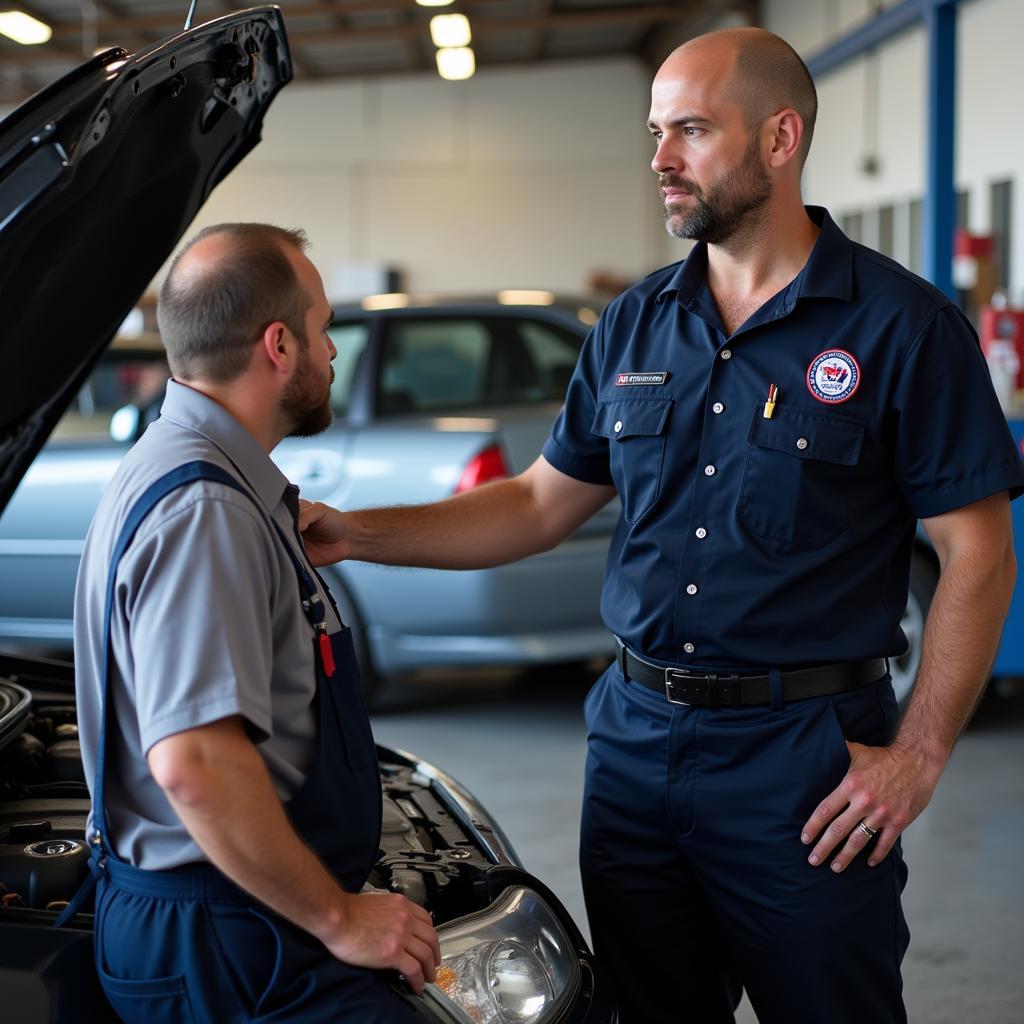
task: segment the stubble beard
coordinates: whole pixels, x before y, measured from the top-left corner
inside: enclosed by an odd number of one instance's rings
[[[659,188],[672,187],[685,189],[692,194],[695,205],[690,211],[679,205],[666,205],[664,210],[666,231],[673,237],[720,245],[747,231],[762,219],[762,212],[772,194],[772,180],[761,163],[756,137],[748,145],[743,158],[738,166],[720,176],[705,193],[695,182],[666,174],[659,178]]]
[[[325,384],[317,372],[307,351],[303,356],[299,370],[285,389],[281,399],[281,410],[284,420],[292,425],[286,436],[305,438],[316,436],[330,427],[333,421],[333,410],[331,404],[331,385],[334,380],[334,367],[330,368],[329,381]]]

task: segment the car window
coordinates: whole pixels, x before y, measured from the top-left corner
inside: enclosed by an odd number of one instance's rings
[[[432,318],[421,320],[401,320],[390,323],[383,345],[379,382],[378,408],[382,413],[425,411],[478,404],[485,400],[485,375],[492,347],[492,333],[483,322],[474,318],[443,319]]]
[[[582,340],[569,331],[535,321],[511,316],[467,317],[454,318],[395,319],[388,325],[383,344],[378,391],[378,411],[383,414],[413,411],[427,412],[483,405],[528,404],[562,399],[577,358]]]
[[[519,333],[536,368],[543,397],[549,400],[563,400],[579,356],[582,340],[578,335],[541,322],[524,320],[519,323]]]
[[[365,349],[369,334],[369,326],[364,322],[343,322],[334,324],[328,332],[337,350],[337,354],[332,364],[335,375],[332,387],[332,407],[336,416],[344,416],[349,409],[356,369],[361,355]]]
[[[78,393],[53,432],[53,439],[109,439],[111,419],[114,413],[125,405],[134,404],[139,407],[143,426],[158,416],[169,374],[167,364],[161,352],[126,352],[110,351],[101,361]]]

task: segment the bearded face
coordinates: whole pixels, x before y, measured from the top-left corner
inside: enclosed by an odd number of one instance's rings
[[[692,202],[665,204],[665,228],[672,237],[701,241],[711,244],[723,244],[750,222],[767,203],[772,195],[772,180],[761,162],[757,136],[752,134],[740,164],[723,173],[704,189],[694,181],[667,172],[659,177],[659,188],[682,189],[692,195]]]
[[[333,411],[331,405],[331,388],[334,378],[334,367],[330,367],[327,375],[319,371],[310,354],[308,344],[303,349],[297,369],[285,389],[281,399],[281,410],[285,419],[291,426],[287,436],[300,437],[312,437],[326,430],[333,422]]]

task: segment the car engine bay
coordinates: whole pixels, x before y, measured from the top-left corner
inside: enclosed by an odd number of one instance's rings
[[[74,704],[64,701],[36,701],[18,729],[9,734],[0,752],[0,906],[4,910],[23,908],[60,912],[87,876],[89,852],[84,835],[91,802],[83,771]],[[396,892],[431,910],[439,924],[487,905],[489,886],[484,876],[492,863],[413,765],[396,762],[381,760],[383,798],[382,832],[378,859],[368,883],[376,888]],[[25,693],[8,681],[2,693],[9,711]]]
[[[411,754],[377,746],[383,800],[380,846],[366,889],[400,893],[429,911],[440,937],[443,960],[436,983],[414,1000],[396,979],[396,990],[423,1021],[547,1024],[613,1020],[613,1009],[604,992],[598,992],[591,955],[581,934],[553,893],[524,869],[497,823],[456,780]],[[70,663],[0,654],[0,951],[0,980],[18,1008],[13,1021],[29,1024],[96,1024],[115,1019],[98,987],[92,948],[93,908],[87,903],[61,930],[51,927],[88,875],[90,852],[85,833],[91,803],[84,775],[73,694],[74,669]]]

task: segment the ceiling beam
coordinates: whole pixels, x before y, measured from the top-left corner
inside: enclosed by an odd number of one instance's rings
[[[612,27],[631,24],[642,26],[661,21],[674,22],[690,18],[691,4],[650,4],[641,6],[555,11],[525,16],[475,15],[470,18],[474,34],[510,30],[546,30],[562,28]],[[408,0],[398,3],[383,1],[346,5],[325,3],[321,2],[282,3],[281,7],[287,28],[288,19],[319,16],[336,20],[339,13],[348,14],[362,10],[392,10],[424,12],[422,19],[390,26],[340,28],[332,31],[356,42],[403,38],[418,35],[428,30],[428,8],[410,8]],[[161,13],[98,21],[97,30],[103,38],[132,37],[141,30],[164,31],[168,34],[181,32],[182,18]],[[54,39],[78,38],[81,24],[70,22],[53,23]],[[476,0],[461,0],[459,8],[470,11],[476,4]]]
[[[541,22],[539,26],[531,30],[527,47],[527,59],[534,60],[539,60],[543,53],[547,33],[545,22],[551,15],[552,0],[537,0],[535,7],[535,15]]]
[[[578,63],[590,60],[621,57],[623,52],[616,46],[604,50],[561,56],[556,58],[544,57],[538,59],[506,58],[488,60],[486,64],[487,68],[512,68],[554,63]],[[410,70],[392,66],[375,69],[357,69],[338,72],[332,71],[328,73],[320,70],[316,76],[318,81],[325,81],[331,79],[366,79],[410,73]]]
[[[617,27],[648,28],[648,38],[673,38],[690,26],[705,22],[711,11],[723,12],[720,0],[704,0],[695,6],[691,3],[667,4],[646,4],[641,6],[568,11],[553,9],[548,2],[529,15],[512,17],[489,16],[472,18],[474,39],[484,39],[490,34],[512,31],[526,31],[542,39],[552,30]],[[288,31],[293,53],[304,47],[308,59],[315,61],[315,46],[320,43],[346,42],[354,44],[387,41],[402,42],[408,50],[428,32],[426,21],[408,21],[392,25],[356,28],[337,27],[322,31]],[[166,15],[150,15],[115,23],[124,27],[120,36],[103,30],[104,21],[99,23],[101,44],[122,46],[130,51],[145,48],[153,44],[157,21],[168,24]],[[77,64],[82,56],[74,47],[54,48],[51,43],[40,46],[5,49],[0,60],[5,67],[59,64],[72,56]],[[318,2],[295,4],[283,9],[285,16],[312,15],[325,16],[336,22],[337,16],[358,9],[369,9],[365,3],[346,4]],[[416,70],[424,67],[423,60],[414,60],[411,65],[384,68],[384,72]],[[534,45],[526,60],[536,62],[542,58],[542,47]],[[734,0],[727,8],[750,8],[749,0]],[[181,19],[175,19],[172,32],[181,32]],[[382,7],[399,8],[387,0],[380,0]],[[489,67],[497,62],[487,59],[480,64]],[[500,64],[515,64],[516,60],[501,60]],[[80,39],[80,27],[74,30],[78,35],[66,37]],[[302,72],[301,61],[296,60],[297,71]],[[400,9],[409,10],[407,0]],[[461,0],[460,7],[472,6]],[[315,72],[316,77],[323,77],[324,72]]]
[[[542,57],[536,59],[504,58],[489,60],[486,66],[490,68],[514,68],[518,66],[532,66],[555,63],[580,63],[590,60],[621,57],[623,52],[616,45],[606,49],[568,55],[561,55],[556,58]],[[413,69],[394,66],[376,68],[368,68],[340,71],[326,71],[321,68],[313,68],[306,78],[321,81],[336,79],[350,80],[357,79],[367,79],[413,73]],[[22,89],[20,98],[25,98],[31,94],[29,90]],[[296,75],[297,81],[304,76]],[[38,91],[32,88],[31,92]],[[7,102],[16,102],[12,99]]]

